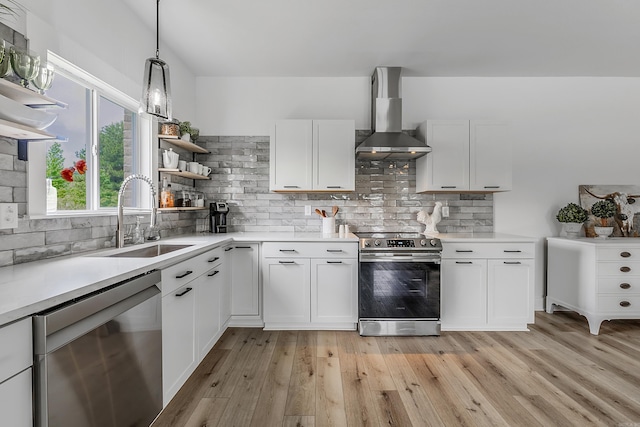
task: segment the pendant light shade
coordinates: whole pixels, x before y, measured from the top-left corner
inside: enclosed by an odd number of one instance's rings
[[[169,68],[167,64],[159,58],[159,0],[156,1],[156,54],[155,58],[147,58],[145,65],[141,103],[141,110],[145,112],[167,120],[172,120],[172,105]]]

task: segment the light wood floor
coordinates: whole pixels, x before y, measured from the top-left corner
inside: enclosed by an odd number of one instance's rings
[[[261,426],[538,426],[640,426],[640,321],[604,322],[598,337],[589,334],[586,320],[576,314],[563,312],[550,315],[540,311],[530,332],[445,332],[439,337],[361,337],[355,332],[299,331],[290,332],[240,328],[229,329],[158,419],[152,426]]]

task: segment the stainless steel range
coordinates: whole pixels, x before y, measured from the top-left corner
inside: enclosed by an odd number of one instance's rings
[[[442,246],[439,239],[426,237],[417,233],[356,233],[360,239],[359,260],[359,327],[360,335],[372,336],[401,335],[419,336],[428,335],[440,335],[440,269]]]

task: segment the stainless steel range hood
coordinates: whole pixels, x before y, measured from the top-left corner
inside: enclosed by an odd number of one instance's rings
[[[372,76],[371,119],[373,134],[360,144],[356,149],[356,156],[361,159],[374,159],[378,160],[385,159],[412,159],[420,157],[430,152],[431,148],[424,143],[402,132],[401,67],[377,67]]]

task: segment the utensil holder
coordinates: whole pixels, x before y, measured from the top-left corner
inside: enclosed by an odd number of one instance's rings
[[[335,217],[326,217],[322,219],[322,233],[325,234],[334,234],[335,232],[336,225],[335,221]]]

